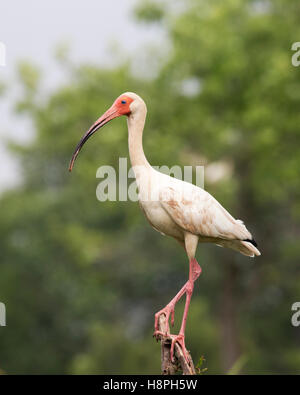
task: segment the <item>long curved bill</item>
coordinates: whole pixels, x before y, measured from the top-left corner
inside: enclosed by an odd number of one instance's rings
[[[81,149],[87,140],[98,130],[110,121],[115,118],[121,115],[120,113],[119,115],[118,109],[114,106],[113,106],[103,114],[90,128],[83,136],[76,147],[76,148],[72,156],[69,166],[69,171],[71,172],[73,168],[74,163]]]

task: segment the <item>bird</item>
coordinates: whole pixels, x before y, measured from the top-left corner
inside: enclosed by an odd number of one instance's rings
[[[115,118],[122,116],[127,116],[129,155],[139,191],[139,205],[147,220],[154,229],[164,235],[171,236],[184,247],[189,263],[189,276],[187,281],[171,301],[162,309],[155,314],[154,333],[156,337],[168,335],[171,339],[171,360],[174,361],[174,347],[176,342],[181,346],[185,360],[189,363],[188,353],[185,343],[185,331],[188,313],[195,282],[203,270],[195,258],[198,243],[211,243],[237,251],[244,255],[252,257],[261,255],[256,243],[252,235],[241,220],[236,219],[210,194],[205,190],[191,183],[172,177],[153,168],[149,163],[144,153],[142,140],[147,111],[146,105],[143,99],[133,92],[125,92],[118,97],[111,106],[88,130],[81,138],[72,156],[69,167],[69,171],[73,170],[74,163],[81,149],[88,139],[106,124]],[[180,329],[178,334],[174,335],[169,333],[170,329],[169,322],[171,317],[171,325],[174,325],[175,304],[185,295],[185,305]],[[163,313],[166,318],[167,326],[166,333],[162,333],[159,329],[159,318]]]

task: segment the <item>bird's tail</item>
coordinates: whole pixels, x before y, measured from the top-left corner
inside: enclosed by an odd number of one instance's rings
[[[218,244],[224,247],[230,248],[243,254],[250,257],[259,256],[262,254],[260,252],[251,242],[239,240],[224,240],[221,242],[218,241]]]
[[[239,246],[238,251],[247,256],[253,257],[256,256],[260,256],[261,254],[259,250],[250,242],[246,241],[236,241],[237,245]]]

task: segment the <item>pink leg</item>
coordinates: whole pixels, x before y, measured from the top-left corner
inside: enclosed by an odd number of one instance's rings
[[[188,311],[193,290],[195,281],[200,275],[202,270],[195,258],[190,260],[189,271],[189,279],[186,283],[177,294],[169,303],[166,307],[155,314],[155,330],[154,335],[167,335],[169,331],[169,325],[167,325],[167,333],[165,334],[159,332],[158,327],[158,322],[160,314],[165,314],[167,323],[171,314],[171,323],[173,327],[174,321],[174,317],[175,305],[186,292],[186,300],[182,323],[179,334],[177,335],[171,335],[172,339],[171,352],[171,357],[173,360],[174,348],[176,340],[181,346],[183,350],[186,359],[188,359],[186,350],[184,342],[184,335],[187,317]]]
[[[158,329],[158,322],[160,315],[164,314],[166,315],[167,327],[167,331],[165,332],[169,332],[169,326],[168,321],[171,314],[171,324],[173,327],[174,323],[174,318],[175,306],[178,301],[179,301],[186,291],[186,289],[188,282],[180,289],[180,290],[172,300],[161,310],[155,314],[155,330],[157,333]]]
[[[185,345],[185,330],[187,318],[188,311],[194,286],[194,282],[189,280],[188,284],[186,288],[186,300],[184,312],[181,327],[178,335],[171,335],[172,339],[171,350],[171,359],[173,362],[174,358],[174,347],[176,342],[178,342],[181,346],[184,356],[187,361],[189,361],[187,351]]]

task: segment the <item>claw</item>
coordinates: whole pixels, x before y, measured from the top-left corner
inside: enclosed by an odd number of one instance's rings
[[[175,310],[174,308],[171,312],[171,322],[172,328],[174,325],[174,320],[175,314]]]
[[[180,345],[185,359],[188,365],[190,365],[190,359],[189,354],[185,346],[185,339],[184,335],[181,334],[177,335],[168,334],[158,330],[154,330],[153,337],[155,337],[157,342],[159,339],[159,337],[170,338],[171,340],[171,345],[170,354],[171,360],[173,363],[175,362],[174,353],[175,344],[176,342]]]
[[[168,335],[170,336],[172,340],[170,354],[172,363],[173,361],[174,363],[174,349],[176,341],[179,345],[180,345],[185,359],[188,364],[190,365],[190,359],[188,355],[188,351],[186,349],[185,344],[185,340],[184,335],[178,334],[180,335]]]
[[[170,333],[169,332],[169,318],[171,314],[171,325],[174,326],[174,322],[175,306],[171,305],[173,304],[168,304],[166,307],[155,314],[155,330],[156,332],[159,331],[159,325],[158,320],[159,322],[159,318],[163,313],[166,317],[166,334]]]
[[[155,330],[153,334],[153,338],[154,336],[157,342],[159,340],[159,336],[160,336],[164,337],[168,335],[166,333],[165,335],[162,331],[156,330]]]

